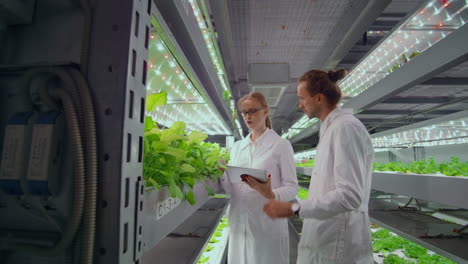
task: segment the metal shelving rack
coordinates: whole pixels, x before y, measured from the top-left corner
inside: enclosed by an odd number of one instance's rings
[[[458,263],[468,263],[468,255],[466,251],[468,244],[468,239],[452,231],[456,229],[461,229],[461,225],[448,222],[432,216],[425,211],[415,210],[403,210],[395,201],[397,196],[405,196],[405,202],[412,198],[435,203],[430,206],[434,208],[449,207],[448,213],[455,209],[460,208],[457,212],[463,216],[468,216],[465,209],[468,209],[468,202],[464,199],[468,183],[468,178],[436,175],[410,174],[387,172],[373,172],[372,189],[375,193],[369,203],[369,215],[372,222],[390,230],[401,236],[452,260]],[[312,168],[296,167],[297,173],[311,176]]]
[[[173,228],[173,224],[167,223],[157,223],[157,225],[167,227],[168,236],[164,235],[164,238],[156,243],[152,249],[144,254],[141,259],[143,263],[154,263],[154,260],[157,259],[164,263],[196,263],[200,256],[205,245],[216,230],[216,227],[223,216],[227,207],[228,199],[224,198],[212,198],[190,215],[190,217],[175,228]],[[145,225],[147,232],[153,225]],[[156,237],[152,236],[153,240]],[[169,218],[174,219],[174,217]]]
[[[356,114],[362,113],[367,109],[390,98],[395,95],[414,87],[427,81],[431,84],[440,82],[444,83],[445,80],[429,80],[433,77],[460,64],[468,59],[468,49],[465,44],[468,40],[468,25],[464,24],[450,34],[428,48],[423,52],[406,63],[396,70],[381,79],[364,91],[351,99],[342,106],[344,108],[352,108]],[[310,137],[319,131],[320,122],[316,122],[289,139],[294,144]],[[379,49],[378,45],[373,49]]]
[[[371,198],[369,215],[372,221],[394,232],[458,263],[468,263],[468,256],[466,252],[467,238],[451,231],[462,226],[447,222],[425,213],[430,210],[446,209],[443,214],[456,215],[464,219],[468,219],[466,212],[468,205],[464,199],[468,182],[468,178],[434,175],[428,175],[406,174],[386,172],[374,172],[372,184],[373,193],[376,197]],[[353,108],[356,115],[362,114],[364,122],[371,115],[403,115],[403,111],[397,111],[375,110],[376,106],[387,103],[416,104],[403,96],[398,96],[419,85],[438,85],[445,84],[453,86],[466,85],[466,74],[451,78],[447,76],[446,71],[459,67],[463,68],[468,58],[468,48],[465,44],[468,40],[468,25],[464,24],[454,31],[400,67],[378,80],[364,91],[346,102],[342,108]],[[423,127],[449,121],[466,116],[466,109],[460,102],[466,102],[466,94],[457,95],[458,108],[444,111],[420,118],[416,118],[371,135],[372,138]],[[316,122],[289,140],[293,143],[303,143],[305,139],[311,139],[318,132],[320,124]],[[398,206],[406,203],[411,198],[427,201],[431,209],[411,211],[402,211]],[[305,168],[297,167],[297,173],[311,175],[311,168]],[[369,71],[372,65],[368,65],[368,73],[383,74],[382,69],[373,71]],[[423,93],[417,95],[422,97],[421,104],[430,103]],[[443,105],[435,99],[444,99],[439,94],[430,102]],[[424,238],[425,232],[430,236],[442,234],[439,238]],[[402,196],[405,202],[395,203]],[[421,30],[434,30],[429,27]],[[425,3],[425,7],[434,7]],[[388,121],[387,116],[382,121]],[[372,60],[379,61],[379,57]],[[413,109],[409,107],[403,109]],[[380,47],[376,46],[374,50]]]
[[[190,1],[169,1],[157,0],[155,3],[163,18],[170,27],[170,30],[175,40],[180,46],[187,56],[188,61],[201,81],[204,85],[208,95],[210,96],[222,116],[226,121],[233,132],[235,138],[240,138],[240,134],[235,128],[236,125],[230,107],[223,99],[223,88],[219,82],[215,66],[211,60],[209,52],[205,42],[204,37],[197,23],[197,19],[191,10]]]
[[[468,187],[468,177],[445,176],[437,175],[411,174],[407,174],[388,172],[374,172],[372,180],[372,189],[382,191],[386,193],[390,193],[408,196],[416,199],[420,199],[460,208],[468,209],[468,202],[465,198],[465,194]]]
[[[466,249],[468,245],[468,239],[457,236],[452,230],[461,228],[461,225],[448,222],[434,217],[426,213],[414,210],[412,211],[401,210],[397,205],[375,198],[371,198],[369,206],[369,213],[370,221],[391,231],[432,251],[456,262],[463,264],[468,263],[468,256]]]
[[[98,196],[96,246],[95,263],[145,263],[145,255],[150,254],[161,240],[197,211],[209,198],[203,184],[198,184],[194,189],[196,205],[192,206],[187,203],[169,199],[166,188],[159,191],[145,192],[142,178],[143,154],[143,139],[148,62],[148,45],[151,33],[152,17],[156,18],[164,28],[172,41],[176,42],[152,0],[126,1],[116,4],[112,1],[104,0],[95,2],[93,26],[91,39],[89,81],[94,98],[97,114],[98,151],[100,159]],[[166,207],[164,214],[158,219],[160,205]],[[175,45],[180,54],[184,54],[179,45]],[[165,262],[163,258],[157,261]]]

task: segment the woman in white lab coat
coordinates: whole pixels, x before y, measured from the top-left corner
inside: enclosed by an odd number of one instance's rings
[[[228,257],[228,264],[282,264],[289,263],[289,236],[287,219],[270,219],[263,211],[263,206],[270,199],[275,199],[283,201],[289,201],[294,199],[298,190],[298,185],[292,147],[288,141],[280,137],[276,132],[271,129],[271,124],[268,114],[269,109],[265,98],[262,93],[255,92],[247,95],[240,99],[239,104],[240,111],[246,124],[251,132],[245,139],[235,142],[232,148],[229,165],[266,170],[269,178],[267,183],[260,183],[250,176],[244,184],[231,183],[227,177],[223,177],[222,184],[225,191],[231,195],[231,202],[229,215],[230,227]]]
[[[336,82],[345,76],[344,70],[326,72],[317,70],[313,70],[306,73],[300,78],[297,91],[300,102],[300,108],[311,118],[318,117],[322,122],[319,133],[320,137],[309,189],[310,193],[308,199],[297,203],[288,203],[277,201],[271,201],[263,207],[267,214],[275,219],[288,216],[294,213],[299,214],[304,220],[298,254],[298,264],[373,264],[373,258],[368,213],[368,204],[371,185],[373,150],[371,139],[364,125],[352,115],[352,109],[342,109],[337,105],[341,96],[341,91]]]

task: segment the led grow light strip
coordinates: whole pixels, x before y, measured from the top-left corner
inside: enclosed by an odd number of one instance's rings
[[[317,122],[318,120],[317,118],[309,119],[310,118],[306,115],[303,115],[300,119],[293,124],[287,131],[282,134],[282,137],[286,139],[292,138],[294,136],[298,134],[303,130],[308,127]]]
[[[468,143],[468,126],[467,128],[468,119],[465,118],[445,122],[416,129],[413,129],[396,133],[390,135],[386,135],[374,138],[372,140],[374,147],[378,148],[391,147],[401,147],[426,146],[447,145]]]
[[[389,74],[390,74],[394,65],[404,63],[403,55],[409,60],[410,55],[415,52],[421,53],[466,23],[462,15],[466,13],[468,5],[465,0],[441,1],[432,1],[424,8],[418,11],[399,27],[394,31],[375,49],[366,56],[350,73],[339,85],[346,95],[356,96],[366,90]],[[395,70],[400,67],[396,65]]]
[[[206,132],[207,134],[214,135],[220,134],[227,135],[231,134],[225,123],[218,114],[214,112],[203,96],[195,88],[190,79],[169,50],[162,38],[157,34],[151,34],[149,66],[148,73],[148,82],[147,89],[148,93],[158,93],[164,91],[168,92],[168,104],[160,107],[150,114],[154,120],[164,126],[169,127],[176,121],[185,121],[187,130],[191,131],[196,130]],[[158,64],[154,64],[157,60]]]
[[[199,7],[196,0],[189,0],[194,15],[196,19],[198,25],[201,31],[205,42],[209,52],[210,57],[215,67],[220,83],[222,87],[225,92],[229,93],[230,98],[232,93],[231,91],[224,66],[222,58],[220,55],[219,48],[215,39],[215,34],[210,22],[205,21],[203,13]],[[234,105],[227,101],[231,111],[234,111]],[[202,1],[202,5],[204,5],[203,0]],[[204,13],[207,15],[207,12]]]

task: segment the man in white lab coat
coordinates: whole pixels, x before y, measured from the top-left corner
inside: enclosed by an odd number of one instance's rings
[[[300,108],[311,118],[317,117],[321,120],[320,137],[315,160],[315,166],[312,173],[308,199],[294,203],[271,200],[264,206],[265,213],[273,218],[287,217],[296,214],[304,218],[297,263],[303,264],[307,263],[322,264],[351,264],[355,263],[372,264],[373,260],[368,214],[368,204],[371,184],[373,149],[370,137],[364,125],[352,115],[352,110],[342,109],[337,105],[341,97],[341,91],[336,83],[346,75],[345,70],[331,71],[327,72],[316,70],[312,70],[304,74],[299,81],[297,92],[300,102]]]

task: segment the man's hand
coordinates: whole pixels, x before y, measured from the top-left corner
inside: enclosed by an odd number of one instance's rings
[[[266,214],[271,218],[282,218],[292,216],[295,214],[291,208],[292,204],[290,202],[286,202],[274,200],[270,200],[269,202],[265,204],[263,209]]]
[[[248,184],[251,188],[255,190],[259,193],[264,197],[268,199],[274,199],[275,195],[272,190],[271,185],[271,176],[269,173],[268,178],[266,183],[263,183],[251,176],[246,176],[244,182]]]

